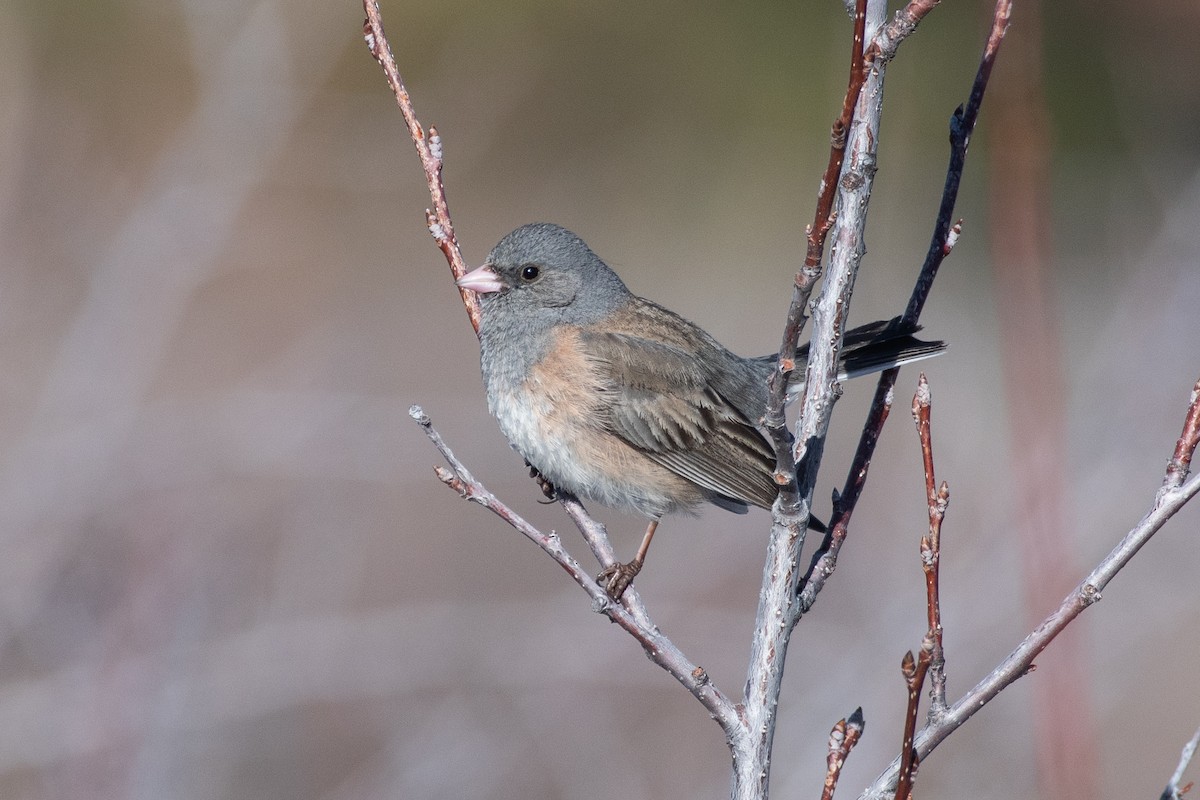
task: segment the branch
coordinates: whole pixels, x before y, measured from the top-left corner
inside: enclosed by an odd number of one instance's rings
[[[860,739],[866,723],[860,706],[848,718],[840,720],[831,731],[829,743],[829,752],[827,758],[827,772],[823,787],[821,800],[832,800],[845,761],[851,751]]]
[[[733,704],[713,683],[703,668],[693,664],[653,623],[643,622],[644,613],[636,614],[611,600],[605,591],[565,550],[556,532],[542,533],[494,496],[457,458],[433,426],[431,420],[420,407],[413,405],[408,412],[449,464],[450,469],[435,467],[438,478],[464,498],[481,505],[494,513],[533,542],[563,568],[591,599],[593,610],[603,614],[635,638],[651,660],[670,674],[699,700],[723,729],[731,746],[747,738],[747,733]]]
[[[617,562],[614,549],[603,525],[590,516],[577,498],[564,494],[560,499],[560,503],[577,527],[602,568],[606,568]],[[620,602],[639,622],[644,628],[651,629],[655,627],[635,586],[629,585],[621,597]]]
[[[1190,783],[1182,787],[1180,785],[1183,775],[1200,744],[1200,729],[1198,729],[1189,742],[1184,746],[1177,766],[1159,800],[1182,800],[1184,793],[1188,792],[1193,785]]]
[[[863,45],[867,35],[867,3],[861,0],[856,5],[850,74],[842,115],[833,127],[830,161],[821,185],[816,215],[808,230],[808,248],[804,265],[797,275],[780,348],[777,369],[768,384],[769,398],[764,424],[775,447],[780,496],[773,509],[773,524],[764,574],[745,693],[746,725],[756,736],[754,761],[746,765],[735,763],[734,798],[765,796],[777,702],[790,634],[806,608],[797,591],[800,582],[799,563],[816,479],[832,410],[839,394],[837,365],[851,294],[863,252],[866,212],[873,184],[886,59],[865,62]],[[794,440],[787,437],[783,410],[790,371],[796,368],[793,357],[811,292],[820,274],[819,266],[827,234],[832,234],[831,256],[821,293],[813,309],[814,328],[805,371],[805,388]],[[887,4],[878,1],[870,6],[872,37],[882,23]]]
[[[925,375],[921,373],[912,404],[912,412],[920,441],[925,479],[929,518],[929,532],[921,540],[922,568],[926,579],[928,628],[915,663],[911,650],[906,654],[902,666],[908,693],[905,721],[895,799],[906,800],[910,797],[920,760],[913,745],[921,691],[926,675],[930,675],[931,693],[929,720],[934,721],[942,717],[946,711],[944,662],[939,587],[940,531],[949,497],[948,486],[944,483],[937,489],[932,452],[930,391]]]
[[[431,234],[446,258],[455,281],[468,271],[460,251],[449,211],[442,179],[443,161],[442,143],[436,129],[431,126],[428,137],[418,119],[410,96],[398,70],[391,46],[386,37],[378,4],[375,0],[364,0],[365,19],[363,28],[365,41],[372,55],[381,66],[402,114],[425,173],[433,207],[426,210],[426,221]],[[616,561],[604,527],[591,518],[576,499],[563,497],[563,505],[578,527],[603,567]],[[480,325],[480,310],[478,294],[459,287],[459,292],[474,330],[478,336]],[[623,598],[625,605],[647,629],[652,626],[639,597],[628,590]]]
[[[424,170],[432,202],[432,209],[426,209],[426,221],[428,229],[447,260],[455,281],[466,274],[468,270],[460,250],[449,211],[442,177],[443,161],[442,142],[435,127],[431,127],[427,136],[417,117],[409,94],[400,74],[390,45],[385,36],[379,7],[376,0],[364,0],[365,19],[363,27],[364,38],[371,53],[382,68],[400,109]],[[476,335],[480,327],[480,309],[478,295],[466,289],[458,289]]]
[[[764,424],[774,445],[780,494],[772,510],[773,519],[751,647],[744,698],[746,726],[754,738],[751,758],[734,760],[734,800],[766,797],[777,708],[789,638],[794,625],[799,559],[806,535],[813,487],[807,475],[815,475],[820,460],[820,446],[808,450],[806,436],[824,436],[833,400],[804,400],[796,430],[811,457],[804,473],[797,475],[799,456],[786,429],[785,407],[788,379],[796,366],[794,356],[813,286],[820,275],[819,265],[825,238],[837,216],[831,211],[835,199],[851,212],[837,222],[840,230],[850,226],[861,236],[873,173],[874,145],[881,105],[882,74],[872,75],[873,92],[864,93],[863,43],[865,39],[867,0],[857,0],[849,79],[842,114],[833,126],[830,160],[822,181],[815,220],[808,228],[809,246],[803,268],[797,274],[781,343],[777,369],[768,382],[769,399]],[[835,254],[814,315],[818,321],[806,366],[806,389],[832,393],[845,310],[862,249],[850,246]],[[884,3],[878,0],[871,6],[874,24],[882,21]],[[835,180],[844,168],[854,179]],[[850,186],[856,190],[853,200],[846,197]],[[844,165],[848,145],[852,163]],[[866,108],[853,111],[864,98]],[[833,308],[841,309],[841,315],[829,315]]]
[[[911,651],[906,652],[901,667],[907,690],[906,714],[902,740],[899,774],[895,792],[895,800],[909,800],[920,761],[913,745],[921,691],[926,674],[930,666],[932,641],[931,637],[927,635],[923,641],[919,655],[915,660]]]
[[[1200,439],[1200,379],[1192,389],[1189,408],[1181,435],[1177,441],[1176,447],[1168,464],[1162,488],[1158,491],[1160,495],[1178,489],[1189,473],[1192,456]]]
[[[1200,415],[1200,390],[1193,389],[1180,441],[1167,468],[1163,486],[1158,492],[1149,512],[1093,570],[994,670],[948,709],[943,717],[926,725],[917,738],[915,746],[919,758],[924,758],[950,734],[1009,685],[1031,670],[1035,659],[1059,633],[1087,608],[1099,600],[1105,587],[1152,536],[1200,490],[1200,474],[1189,478],[1172,467],[1176,463],[1190,463],[1200,437],[1197,420]],[[900,768],[900,760],[896,759],[863,794],[861,798],[883,798],[896,782]]]
[[[841,113],[832,125],[829,159],[818,190],[818,199],[813,221],[806,229],[807,249],[802,268],[795,276],[792,299],[787,312],[776,368],[768,382],[768,405],[763,423],[775,447],[777,460],[776,479],[782,488],[780,510],[794,517],[797,501],[795,480],[796,464],[785,414],[789,382],[796,368],[795,355],[807,317],[805,313],[813,290],[821,274],[820,265],[828,232],[833,222],[833,208],[837,187],[837,179],[843,167],[847,137],[865,78],[864,48],[867,0],[856,0],[848,83]],[[794,525],[805,525],[806,513],[802,519],[787,520]]]
[[[876,34],[867,53],[868,61],[887,61],[893,58],[901,42],[915,31],[920,22],[933,8],[939,4],[941,0],[911,0],[904,8],[897,11],[892,21],[880,29]]]
[[[950,122],[951,153],[943,194],[926,258],[902,319],[902,325],[916,325],[942,261],[953,248],[961,231],[961,222],[951,223],[964,168],[968,147],[987,87],[993,65],[1006,31],[1011,13],[1011,0],[996,0],[993,23],[967,103],[957,109]],[[834,507],[827,535],[816,553],[804,578],[798,609],[802,615],[811,607],[826,581],[836,568],[836,560],[846,535],[846,531],[866,480],[875,446],[886,418],[899,370],[895,368],[882,372],[843,490],[834,496]],[[925,4],[910,3],[910,8]]]
[[[943,629],[941,624],[939,583],[940,569],[940,533],[949,499],[948,485],[944,481],[937,489],[932,454],[931,429],[931,399],[926,376],[922,373],[914,396],[912,409],[921,445],[923,459],[929,517],[929,533],[921,539],[922,566],[926,581],[930,684],[931,700],[928,720],[935,721],[946,712],[946,693],[945,662],[943,646]]]

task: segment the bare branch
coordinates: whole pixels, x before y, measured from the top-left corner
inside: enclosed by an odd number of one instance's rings
[[[926,725],[916,739],[915,746],[919,758],[924,758],[950,734],[1009,685],[1030,671],[1035,659],[1065,627],[1099,599],[1104,588],[1152,536],[1200,490],[1200,474],[1174,487],[1161,487],[1150,511],[1092,571],[994,670],[948,709],[942,718]],[[1200,413],[1200,392],[1193,391],[1185,420],[1183,439],[1188,440],[1181,453],[1178,444],[1174,453],[1189,462],[1194,454],[1197,440],[1189,437],[1196,418]],[[896,781],[901,767],[898,757],[863,794],[862,798],[884,798]],[[1168,465],[1166,482],[1172,474]]]
[[[929,668],[932,639],[927,635],[923,641],[919,655],[915,660],[911,651],[907,652],[902,661],[901,670],[906,683],[907,695],[906,713],[902,741],[899,774],[895,794],[895,800],[909,800],[920,761],[913,744],[921,692],[926,674]]]
[[[821,446],[832,410],[837,361],[846,311],[862,251],[860,243],[874,170],[874,151],[882,98],[882,74],[876,71],[865,84],[862,57],[867,22],[868,0],[857,0],[850,72],[842,115],[834,126],[830,160],[822,183],[815,220],[809,231],[809,249],[802,269],[797,275],[781,345],[778,369],[768,384],[769,396],[765,425],[775,446],[780,494],[772,510],[773,518],[751,648],[744,699],[746,726],[754,738],[752,758],[734,762],[734,799],[765,798],[769,781],[770,757],[788,642],[799,614],[796,609],[800,557],[807,529],[815,475],[820,462]],[[817,322],[806,367],[806,396],[801,405],[796,444],[787,435],[784,408],[788,380],[809,297],[817,278],[825,237],[835,219],[842,238],[814,313]],[[885,3],[871,3],[872,25],[882,22]],[[838,220],[831,210],[835,200],[851,212]],[[798,474],[796,467],[803,454],[807,460]]]
[[[442,175],[444,165],[442,143],[436,128],[431,127],[427,136],[416,115],[414,106],[395,61],[391,46],[386,37],[378,4],[375,0],[364,0],[366,19],[364,23],[364,38],[372,55],[381,66],[402,114],[425,173],[433,207],[426,210],[427,227],[446,258],[454,279],[462,277],[468,270],[458,245],[446,198]],[[575,498],[563,498],[563,504],[603,566],[611,564],[615,559],[604,528],[589,516]],[[478,335],[480,324],[480,310],[478,294],[460,287],[459,292],[474,330]],[[626,592],[623,602],[645,627],[652,627],[643,605],[635,593]]]
[[[950,124],[951,153],[941,202],[926,258],[902,320],[903,325],[916,325],[942,261],[949,254],[961,231],[961,222],[951,223],[964,168],[968,147],[986,90],[994,62],[1006,31],[1011,13],[1011,0],[996,0],[992,27],[967,103],[955,111]],[[843,489],[835,503],[827,535],[804,577],[804,591],[798,608],[802,614],[808,610],[836,567],[836,558],[866,478],[874,448],[887,415],[884,406],[890,402],[899,370],[891,369],[881,373],[873,402]],[[833,532],[841,530],[841,537],[835,537]]]
[[[827,579],[835,571],[838,555],[847,535],[850,518],[865,485],[872,455],[882,428],[890,412],[893,400],[893,387],[881,380],[877,385],[876,394],[852,463],[852,467],[842,492],[833,491],[833,509],[829,529],[821,546],[815,553],[801,585],[798,606],[800,614],[807,613]]]
[[[1198,729],[1189,742],[1184,746],[1177,766],[1159,800],[1182,800],[1184,794],[1192,787],[1191,783],[1181,787],[1180,783],[1188,766],[1200,744],[1200,729]]]
[[[411,406],[409,413],[449,464],[451,469],[435,468],[438,478],[465,499],[478,503],[494,513],[533,542],[563,568],[591,598],[593,610],[605,615],[636,639],[651,660],[670,674],[699,700],[723,729],[731,746],[747,739],[747,733],[733,704],[712,682],[704,669],[694,664],[653,624],[644,624],[641,620],[644,613],[636,615],[621,605],[613,603],[605,591],[564,548],[556,532],[543,533],[503,503],[484,487],[457,458],[433,426],[431,420],[419,406]]]
[[[381,66],[398,104],[423,167],[431,197],[432,209],[426,209],[426,222],[431,234],[447,260],[455,280],[461,278],[468,270],[458,244],[449,210],[442,178],[443,161],[442,142],[436,128],[431,127],[427,136],[417,117],[410,96],[399,72],[390,44],[386,38],[378,3],[374,0],[364,0],[365,19],[363,29],[364,37],[371,54]],[[480,309],[478,295],[466,289],[458,289],[474,330],[478,333],[480,326]]]
[[[943,646],[943,628],[941,623],[939,582],[940,570],[940,533],[949,499],[948,485],[944,481],[937,489],[933,462],[931,434],[931,398],[926,376],[922,373],[914,396],[912,409],[921,445],[924,466],[929,518],[929,532],[921,541],[921,560],[926,581],[929,654],[930,696],[929,721],[934,721],[944,715],[946,708],[945,660]]]
[[[617,562],[614,549],[603,525],[591,517],[576,497],[565,495],[560,498],[560,504],[575,523],[601,567],[606,568]],[[635,586],[631,584],[622,595],[619,602],[647,629],[655,627]]]
[[[1192,456],[1200,439],[1200,379],[1192,389],[1189,408],[1181,435],[1168,465],[1160,493],[1172,491],[1181,485],[1189,473]]]
[[[939,4],[941,0],[911,0],[904,8],[897,11],[892,21],[880,29],[873,39],[867,54],[869,60],[889,61],[893,58],[901,42],[915,31],[920,22],[933,8]]]
[[[847,718],[840,720],[831,731],[827,761],[827,771],[822,793],[822,800],[832,800],[845,760],[862,735],[865,725],[862,710],[860,706]]]
[[[626,590],[621,607],[613,604],[605,591],[568,555],[556,533],[543,534],[495,497],[456,458],[419,407],[413,406],[409,411],[452,468],[436,468],[438,478],[466,498],[488,508],[526,536],[556,561],[591,596],[594,609],[604,614],[634,636],[652,660],[682,683],[706,708],[723,729],[732,748],[748,739],[747,733],[732,703],[715,687],[703,669],[691,663],[653,623],[635,590]],[[435,128],[431,127],[427,136],[421,126],[383,30],[379,7],[375,0],[364,0],[364,36],[370,51],[382,68],[395,96],[425,172],[433,207],[425,212],[428,228],[445,256],[455,280],[468,272],[457,242],[442,180],[443,159],[442,142]],[[575,498],[564,497],[561,502],[604,567],[614,562],[613,551],[604,528],[591,518]],[[480,325],[478,296],[472,291],[459,290],[476,334]]]

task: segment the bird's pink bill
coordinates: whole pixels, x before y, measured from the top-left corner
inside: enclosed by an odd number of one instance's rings
[[[501,291],[507,287],[498,274],[493,270],[489,264],[484,265],[466,274],[455,283],[461,288],[465,288],[480,294],[492,293]]]

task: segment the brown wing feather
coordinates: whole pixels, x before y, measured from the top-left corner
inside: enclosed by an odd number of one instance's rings
[[[716,389],[712,370],[721,367],[675,345],[628,334],[585,331],[585,350],[600,375],[608,396],[602,419],[596,421],[658,463],[707,491],[748,504],[770,507],[778,491],[773,480],[774,454],[766,440],[748,419]]]

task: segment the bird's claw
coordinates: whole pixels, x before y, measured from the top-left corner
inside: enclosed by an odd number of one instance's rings
[[[526,459],[525,464],[529,469],[530,477],[534,479],[549,502],[557,501],[558,497],[557,491],[553,484],[547,479]]]
[[[625,591],[642,568],[642,563],[637,561],[626,563],[615,563],[601,571],[597,576],[596,581],[602,585],[609,596],[615,601],[619,601]]]

